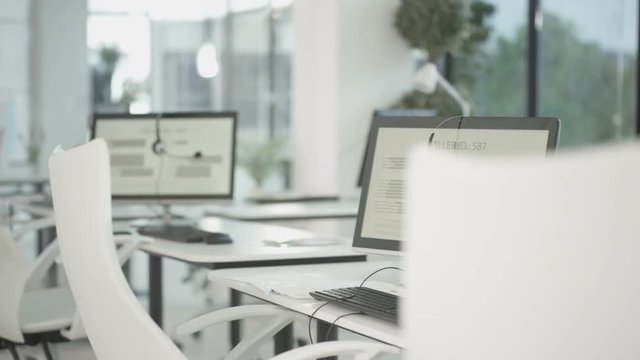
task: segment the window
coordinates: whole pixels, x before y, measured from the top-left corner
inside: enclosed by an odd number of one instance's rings
[[[638,2],[633,0],[589,0],[578,3],[570,0],[484,0],[495,7],[495,12],[490,18],[491,36],[481,47],[470,54],[458,53],[450,64],[450,77],[454,83],[473,102],[473,115],[527,115],[527,97],[535,104],[534,115],[560,117],[562,124],[560,147],[567,147],[609,141],[617,141],[632,137],[636,132],[636,100],[638,25]],[[528,28],[534,28],[538,37],[538,52],[530,51]],[[527,24],[528,7],[536,4],[540,5],[539,12],[542,16],[529,19],[535,24]],[[528,65],[535,57],[538,61],[533,74],[528,74]],[[529,75],[538,80],[538,85],[526,80]]]
[[[244,0],[213,1],[189,0],[177,2],[90,0],[88,23],[88,45],[93,77],[93,106],[95,112],[127,112],[214,111],[231,110],[238,111],[239,156],[245,147],[254,144],[282,143],[275,166],[282,170],[287,167],[276,165],[286,161],[285,142],[289,140],[290,112],[292,30],[290,1]],[[282,172],[265,185],[271,190],[280,190],[285,186],[288,175]],[[241,172],[239,178],[240,184],[248,183]]]
[[[523,116],[526,112],[526,96],[527,26],[527,0],[516,1],[510,0],[490,0],[485,3],[493,8],[493,13],[487,17],[485,26],[490,30],[488,39],[466,52],[462,51],[455,56],[455,61],[452,65],[452,74],[454,82],[471,99],[474,115],[497,116]]]
[[[541,115],[557,116],[562,120],[561,146],[572,146],[627,138],[635,135],[636,113],[635,104],[636,94],[635,90],[638,22],[638,2],[630,0],[594,0],[582,1],[579,6],[572,0],[543,1],[543,24],[540,43],[540,92],[539,111]]]

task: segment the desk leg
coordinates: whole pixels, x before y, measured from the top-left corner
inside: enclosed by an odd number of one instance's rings
[[[151,317],[158,325],[161,329],[163,326],[163,294],[162,277],[163,279],[162,270],[162,257],[151,255],[149,257],[149,313]]]
[[[241,340],[241,321],[237,320],[230,322],[230,340],[232,348],[236,346]],[[230,293],[230,307],[239,306],[241,303],[241,292],[238,291],[231,288]]]
[[[46,247],[54,241],[57,235],[55,228],[48,228],[37,231],[37,255],[40,255],[44,251]],[[58,281],[58,277],[57,266],[53,265],[50,269],[45,279],[45,287],[53,287],[57,286]]]
[[[294,348],[294,333],[293,324],[289,324],[274,336],[274,342],[275,340],[274,347],[275,356],[276,355],[283,353]]]
[[[338,340],[337,326],[332,327],[330,332],[328,333],[331,324],[323,321],[317,320],[317,332],[316,336],[317,342],[333,341]],[[318,360],[337,360],[337,357],[327,357]]]

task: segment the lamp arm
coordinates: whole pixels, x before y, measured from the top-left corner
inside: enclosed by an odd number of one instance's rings
[[[470,105],[455,88],[447,79],[438,72],[437,74],[438,78],[437,77],[438,82],[442,87],[454,100],[460,107],[462,112],[462,116],[470,116],[471,105]]]

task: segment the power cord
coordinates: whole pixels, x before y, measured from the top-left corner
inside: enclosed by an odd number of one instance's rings
[[[311,329],[311,324],[317,312],[324,307],[330,304],[335,302],[340,301],[351,299],[357,296],[364,285],[370,278],[380,272],[387,270],[394,270],[403,271],[401,268],[392,266],[381,268],[368,275],[360,284],[357,288],[356,292],[352,295],[328,301],[316,308],[309,318],[308,325],[308,333],[310,344],[314,344]],[[343,316],[351,315],[355,315],[357,313],[350,313]],[[335,326],[335,324],[340,317],[334,321],[333,325]],[[328,329],[331,330],[331,327]]]
[[[355,312],[344,314],[336,318],[331,324],[327,330],[325,337],[325,341],[329,341],[330,335],[337,322],[338,321],[343,318],[354,315],[365,315],[365,313],[361,311],[357,312]]]
[[[456,119],[458,119],[457,131],[456,136],[456,143],[459,139],[459,131],[461,128],[462,123],[464,119],[464,115],[455,115],[457,116],[452,116],[447,118],[443,120],[433,129],[434,131],[430,136],[428,140],[428,145],[431,146],[434,140],[435,134],[435,130],[437,130],[450,121]]]

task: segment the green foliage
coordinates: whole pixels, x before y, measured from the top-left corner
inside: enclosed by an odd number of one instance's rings
[[[437,109],[437,114],[441,116],[451,116],[460,114],[460,107],[447,93],[440,88],[439,88],[432,94],[428,95],[423,92],[416,90],[414,90],[404,95],[394,107],[394,108],[405,109]]]
[[[124,105],[129,106],[138,99],[139,95],[145,91],[145,87],[144,84],[136,82],[130,79],[126,79],[123,84],[123,92],[121,98],[119,102]]]
[[[119,48],[115,45],[106,45],[101,47],[98,51],[99,57],[99,61],[104,70],[108,72],[113,72],[123,55]]]
[[[255,182],[257,187],[262,187],[264,182],[270,175],[276,171],[279,163],[279,156],[284,144],[283,139],[275,139],[262,142],[244,142],[239,146],[238,161],[239,165],[245,168]]]
[[[462,39],[460,49],[460,53],[464,55],[473,55],[482,50],[481,47],[489,38],[493,29],[488,22],[495,12],[495,6],[483,1],[473,1],[470,6],[470,10],[471,14],[467,22],[468,31],[466,31]]]
[[[44,134],[41,129],[38,125],[32,123],[30,128],[29,135],[27,139],[21,136],[19,139],[25,149],[27,156],[27,163],[33,166],[37,166],[40,160],[41,153],[44,140]]]
[[[560,146],[570,146],[600,142],[617,137],[616,128],[613,124],[613,116],[616,111],[617,66],[616,56],[596,44],[584,41],[577,36],[575,28],[567,21],[551,13],[546,13],[542,32],[541,53],[541,75],[539,105],[541,115],[560,117],[562,124]],[[474,101],[481,106],[476,111],[483,115],[521,116],[525,113],[527,34],[525,26],[519,29],[514,38],[499,38],[492,49],[482,61],[483,66],[475,71]],[[634,97],[635,58],[627,56],[623,79],[623,122],[621,130],[623,134],[634,134]],[[463,70],[464,62],[456,62],[456,73]]]
[[[475,55],[482,53],[482,45],[488,40],[493,28],[487,23],[495,11],[495,6],[480,0],[476,0],[470,3],[465,0],[404,0],[396,13],[396,28],[411,47],[424,50],[428,53],[429,61],[435,62],[443,55],[448,52],[462,55],[469,64],[468,69],[473,65],[479,66],[480,57]],[[433,94],[428,95],[417,91],[413,91],[404,95],[394,107],[400,108],[419,109],[426,108],[435,110],[442,115],[452,115],[461,113],[459,107],[443,90],[439,89]],[[474,75],[466,73],[465,78],[466,82],[455,85],[463,95],[473,83]]]
[[[395,26],[402,37],[406,40],[410,47],[427,51],[430,59],[434,61],[446,52],[455,49],[460,43],[467,25],[467,7],[464,0],[403,0],[396,13]]]

